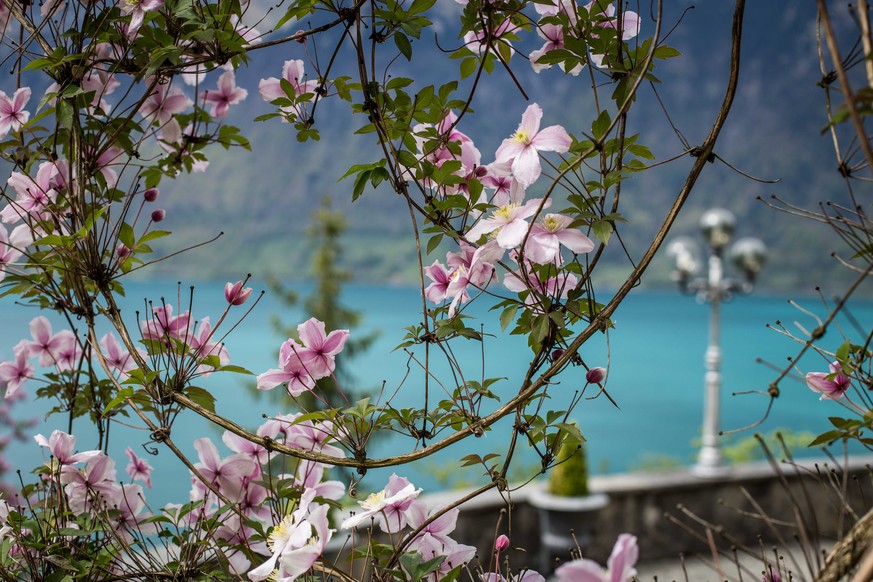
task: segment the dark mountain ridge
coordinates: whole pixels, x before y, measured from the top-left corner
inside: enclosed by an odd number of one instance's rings
[[[405,202],[387,189],[368,191],[352,205],[350,181],[336,182],[350,165],[373,160],[378,154],[373,136],[348,136],[349,129],[362,125],[336,97],[322,102],[315,118],[321,142],[296,143],[293,128],[276,120],[255,124],[249,120],[272,109],[255,91],[259,78],[280,75],[282,60],[304,57],[295,45],[276,48],[267,60],[260,51],[252,65],[238,72],[238,83],[250,89],[248,100],[233,111],[229,122],[240,126],[252,142],[253,150],[214,151],[208,173],[183,177],[165,188],[185,190],[168,200],[168,228],[177,232],[163,253],[206,240],[223,230],[225,235],[206,250],[198,250],[158,265],[152,275],[234,279],[247,272],[299,279],[307,276],[306,218],[324,194],[332,195],[335,208],[346,212],[348,223],[344,262],[360,281],[413,282],[417,279],[415,251]],[[706,167],[673,232],[694,235],[700,214],[711,206],[725,206],[738,216],[738,236],[761,236],[771,250],[771,262],[759,281],[763,287],[807,293],[823,282],[845,279],[848,274],[828,255],[841,247],[829,229],[770,209],[757,198],[776,195],[802,207],[814,207],[820,200],[843,200],[847,188],[839,176],[830,139],[820,133],[826,122],[814,33],[815,10],[806,3],[753,2],[748,6],[744,31],[740,91],[716,149],[717,156],[749,175],[780,182],[773,184],[753,181],[718,161]],[[703,140],[723,99],[729,60],[731,4],[709,1],[686,11],[688,2],[675,2],[666,7],[664,30],[681,20],[665,42],[682,52],[682,56],[659,64],[655,73],[664,82],[656,88],[673,124],[691,147]],[[640,256],[683,181],[692,160],[687,156],[634,176],[623,185],[624,216],[630,221],[619,230],[630,257]],[[487,164],[498,144],[515,129],[526,103],[505,72],[498,69],[488,78],[472,104],[479,113],[465,118],[462,130],[474,138]],[[512,67],[531,99],[543,106],[545,125],[560,123],[576,134],[590,124],[591,97],[583,79],[572,82],[555,69],[536,75],[518,54]],[[651,87],[644,85],[631,116],[631,128],[661,161],[679,155],[687,148],[671,127]],[[413,46],[419,54],[434,53],[427,81],[438,85],[454,76],[458,63],[436,54],[434,39],[424,39]],[[628,265],[618,244],[611,244],[612,266],[602,271],[606,287],[619,281]],[[642,281],[647,285],[668,285],[671,266],[662,256]],[[408,64],[399,61],[391,70],[398,76],[412,75]],[[441,45],[451,42],[447,31],[438,38]],[[644,24],[643,34],[651,33],[651,23]]]

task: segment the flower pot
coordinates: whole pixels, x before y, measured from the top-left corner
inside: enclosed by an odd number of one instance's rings
[[[577,549],[584,553],[591,544],[594,536],[598,512],[608,504],[609,499],[606,494],[598,493],[577,497],[558,496],[548,493],[544,487],[533,487],[530,492],[528,499],[531,505],[537,510],[541,531],[539,556],[541,573],[553,571],[556,559],[566,561],[571,559],[571,551]]]

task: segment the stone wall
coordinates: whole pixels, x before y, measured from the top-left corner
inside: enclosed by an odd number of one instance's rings
[[[847,471],[838,471],[831,460],[805,461],[796,465],[782,464],[776,469],[766,462],[735,466],[727,476],[716,479],[700,478],[683,469],[660,473],[635,473],[591,477],[591,491],[608,494],[611,502],[592,519],[595,532],[593,543],[585,555],[604,563],[618,534],[626,531],[639,537],[640,560],[650,560],[709,552],[704,525],[683,514],[683,507],[701,520],[723,529],[724,537],[716,529],[712,532],[724,549],[736,544],[759,548],[758,536],[762,536],[766,549],[778,542],[780,534],[788,542],[793,542],[797,530],[781,524],[801,520],[827,540],[837,539],[853,521],[849,515],[853,511],[862,516],[873,503],[873,457],[852,457],[845,466]],[[487,563],[496,533],[510,533],[512,546],[526,550],[511,552],[513,568],[543,569],[539,562],[540,538],[539,516],[528,500],[531,484],[513,492],[490,492],[463,506],[454,537],[459,542],[477,546],[483,567]],[[443,505],[464,496],[464,490],[422,496],[432,506]],[[747,515],[761,513],[757,506],[767,510],[770,522]],[[848,506],[840,503],[840,490],[847,491]],[[677,516],[689,527],[678,526],[668,515]]]

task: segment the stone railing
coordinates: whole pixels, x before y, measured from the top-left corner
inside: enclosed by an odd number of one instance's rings
[[[711,535],[723,541],[720,531],[731,537],[733,544],[759,547],[759,535],[768,548],[780,540],[794,542],[798,530],[790,525],[802,520],[823,539],[837,539],[853,524],[852,511],[863,516],[873,503],[873,457],[851,457],[841,471],[832,460],[800,461],[796,464],[780,463],[778,471],[765,461],[735,466],[729,475],[718,479],[705,479],[692,475],[686,468],[656,473],[632,473],[591,477],[591,492],[606,493],[610,501],[592,517],[594,536],[586,555],[604,563],[619,533],[628,532],[638,536],[641,561],[710,552],[706,539],[706,523],[716,526]],[[525,551],[512,551],[512,567],[542,569],[539,559],[541,530],[537,510],[527,501],[532,484],[515,492],[492,492],[464,505],[453,537],[459,542],[477,546],[482,565],[487,565],[495,535],[495,528],[501,511],[511,502],[511,510],[503,515],[500,533],[505,533],[511,519],[511,546]],[[463,496],[464,491],[448,491],[422,496],[431,506],[443,505]],[[754,518],[762,509],[766,510],[769,520]],[[689,527],[678,526],[670,516],[678,518]],[[685,515],[685,510],[701,521],[697,522]]]

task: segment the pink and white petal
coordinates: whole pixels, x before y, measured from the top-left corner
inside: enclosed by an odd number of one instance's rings
[[[313,544],[294,549],[280,557],[279,564],[279,572],[281,580],[294,580],[306,573],[321,555],[321,550]]]
[[[518,133],[523,133],[531,137],[538,134],[541,120],[543,113],[541,108],[538,104],[534,103],[529,105],[523,114],[521,122],[518,128]]]
[[[501,227],[502,224],[492,219],[484,219],[486,220],[481,220],[469,230],[466,236],[467,239],[472,242],[478,241],[481,236],[488,234]]]
[[[594,242],[580,231],[575,229],[565,229],[555,234],[556,238],[571,251],[577,254],[581,254],[591,252],[595,247]]]
[[[263,100],[270,102],[280,98],[285,98],[287,97],[285,93],[281,88],[279,80],[273,77],[265,79],[261,79],[259,83],[259,92]]]
[[[28,86],[17,89],[13,96],[12,101],[13,111],[20,111],[24,106],[27,102],[31,96],[31,90]]]
[[[52,333],[51,325],[47,318],[43,316],[40,316],[32,319],[29,325],[32,336],[38,343],[45,345],[49,343]]]
[[[316,381],[307,371],[301,371],[300,373],[292,375],[292,376],[288,383],[288,391],[290,395],[295,397],[310,391],[315,387]]]
[[[535,233],[532,232],[525,246],[525,257],[532,262],[539,264],[551,263],[558,254],[560,245],[557,237],[552,234],[543,232]]]
[[[304,75],[304,66],[302,60],[296,59],[298,60],[288,60],[283,63],[283,77],[297,87]]]
[[[507,164],[513,164],[515,159],[523,152],[526,147],[526,145],[513,138],[505,138],[495,153],[495,162],[491,165],[503,166]]]
[[[522,150],[512,163],[512,171],[514,176],[525,189],[529,187],[541,176],[541,169],[538,151],[534,147],[528,146]]]
[[[636,576],[637,571],[634,567],[638,559],[639,553],[639,549],[637,543],[637,538],[630,534],[624,533],[619,535],[615,545],[607,563],[608,571],[610,572],[611,582],[624,582]]]
[[[325,324],[317,319],[313,317],[303,323],[299,324],[297,329],[299,338],[307,348],[316,349],[324,344],[326,333]]]
[[[593,560],[583,559],[568,562],[559,567],[555,572],[558,582],[610,582],[603,568]]]
[[[531,52],[529,56],[529,60],[534,71],[534,72],[539,73],[543,70],[551,69],[552,65],[544,63],[539,63],[538,60],[551,50],[552,42],[548,42],[541,47],[541,48]]]
[[[496,239],[499,246],[504,249],[513,249],[519,246],[523,241],[530,225],[523,220],[515,220],[510,223],[502,227],[498,233]]]
[[[503,284],[508,290],[517,293],[519,293],[528,289],[528,287],[522,279],[520,274],[515,272],[509,272],[504,277]]]
[[[219,466],[220,460],[217,449],[209,438],[203,437],[195,440],[193,445],[199,456],[201,463],[207,467],[213,469]]]
[[[570,136],[562,126],[556,125],[548,127],[537,133],[531,142],[531,145],[540,151],[552,151],[562,153],[567,152],[572,142]]]
[[[293,378],[293,375],[283,370],[276,369],[272,369],[259,375],[257,379],[257,388],[260,390],[270,390],[278,386],[287,382]]]
[[[321,350],[331,355],[335,355],[341,352],[347,339],[348,339],[350,334],[348,330],[333,330],[327,337]]]
[[[626,41],[635,38],[639,33],[641,29],[641,20],[638,14],[632,11],[626,10],[623,12],[622,33],[622,40]]]

